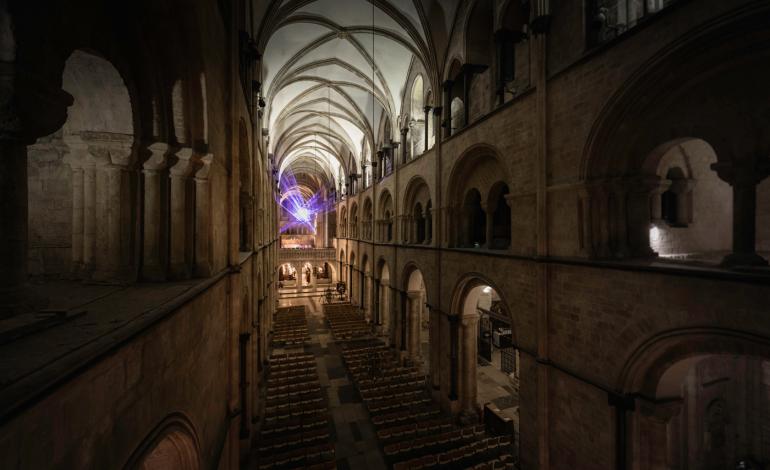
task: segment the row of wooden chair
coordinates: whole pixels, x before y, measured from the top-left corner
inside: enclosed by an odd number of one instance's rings
[[[431,452],[412,459],[394,463],[393,469],[398,470],[432,468],[476,468],[479,464],[486,465],[491,461],[507,462],[505,468],[514,468],[513,460],[510,450],[510,438],[496,437],[491,437],[472,442],[440,453]],[[401,445],[398,450],[401,451]],[[506,438],[507,442],[503,443]]]
[[[310,340],[307,323],[305,306],[292,306],[277,309],[274,319],[272,340],[273,346],[296,346],[301,345]]]
[[[370,336],[372,335],[371,328],[360,309],[348,303],[346,304],[332,304],[324,306],[324,312],[326,320],[332,332],[333,337],[337,340],[348,340]]]
[[[335,448],[330,442],[331,423],[328,414],[328,406],[318,378],[317,365],[313,355],[303,352],[292,352],[272,355],[268,360],[268,369],[266,375],[266,397],[258,449],[258,466],[260,470],[283,470],[306,468],[321,470],[336,469]],[[303,343],[309,339],[305,307],[288,307],[279,309],[275,317],[273,340],[274,346],[295,346]]]

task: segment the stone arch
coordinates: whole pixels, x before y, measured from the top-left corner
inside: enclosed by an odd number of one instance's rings
[[[422,365],[426,374],[430,365],[430,355],[429,351],[430,337],[430,318],[428,293],[423,272],[416,263],[410,262],[404,267],[403,276],[403,291],[401,307],[401,313],[398,324],[399,328],[396,344],[400,345],[402,351],[407,351],[411,359],[415,362]]]
[[[380,206],[377,212],[377,216],[379,224],[379,228],[378,241],[385,242],[392,242],[394,238],[394,225],[395,213],[393,205],[393,199],[389,191],[386,189],[380,193],[378,200]]]
[[[348,233],[349,227],[347,206],[343,205],[340,209],[340,222],[338,226],[340,231],[339,236],[342,238],[346,238],[350,235]]]
[[[199,439],[191,422],[183,413],[174,413],[165,418],[156,428],[152,430],[134,452],[124,467],[125,470],[163,470],[168,469],[191,470],[197,470],[201,468],[201,461]]]
[[[134,280],[137,263],[135,246],[137,221],[134,215],[138,182],[133,171],[137,164],[136,131],[141,129],[129,83],[111,60],[92,50],[77,49],[70,53],[61,70],[62,88],[73,98],[66,120],[56,133],[40,139],[28,148],[28,211],[29,243],[24,266],[29,265],[31,274],[51,277],[65,275],[101,281],[125,283]],[[43,257],[40,248],[52,244],[61,247]],[[59,192],[41,191],[43,186],[61,188]]]
[[[358,204],[354,201],[351,205],[349,219],[349,231],[348,238],[359,238],[359,229],[358,208]]]
[[[732,253],[722,262],[727,265],[767,265],[757,253],[755,198],[758,184],[769,175],[770,136],[763,130],[770,127],[770,105],[763,102],[759,108],[753,97],[762,92],[770,78],[770,71],[766,65],[770,57],[770,32],[758,25],[770,19],[770,9],[765,5],[746,9],[739,14],[705,25],[645,62],[609,98],[594,124],[584,149],[581,173],[588,186],[591,199],[605,205],[614,199],[615,209],[626,217],[618,216],[618,248],[604,246],[592,255],[601,257],[652,256],[644,223],[650,216],[650,196],[659,188],[657,181],[644,178],[644,161],[663,143],[685,138],[706,141],[713,149],[718,161],[712,167],[719,177],[732,185],[734,201]],[[605,238],[600,242],[604,245],[611,229],[604,220],[591,220],[593,230]],[[634,226],[625,233],[624,218],[629,219]],[[613,180],[622,182],[622,190],[612,187]]]
[[[432,213],[426,213],[425,209],[431,205],[432,198],[430,188],[424,179],[419,176],[415,176],[407,183],[402,206],[405,217],[402,227],[401,239],[406,243],[415,244],[424,244],[432,242],[432,228],[433,226]]]
[[[457,228],[448,233],[450,246],[475,247],[474,242],[484,241],[478,247],[489,248],[503,248],[509,245],[502,242],[498,245],[490,244],[494,239],[494,211],[498,209],[501,197],[505,199],[505,190],[509,188],[507,184],[508,174],[495,147],[483,143],[470,148],[457,160],[450,174],[449,185],[453,190],[447,195],[447,204],[450,208],[448,226]],[[510,207],[506,205],[505,209],[510,217]],[[495,204],[489,204],[492,198]]]
[[[770,454],[770,449],[754,447],[746,444],[754,435],[752,425],[738,418],[729,423],[719,418],[732,414],[740,417],[749,411],[765,420],[770,412],[754,391],[770,386],[763,370],[770,368],[770,340],[739,331],[711,328],[694,328],[663,332],[648,340],[630,355],[618,380],[618,387],[635,400],[635,406],[629,418],[633,421],[625,426],[629,429],[631,453],[634,468],[649,470],[670,466],[715,469],[734,467],[739,460],[749,458],[756,461],[766,461]],[[683,428],[695,430],[695,433],[681,433],[676,431]],[[716,415],[712,412],[715,402],[721,406]],[[738,451],[749,448],[748,454]]]
[[[361,222],[362,226],[362,238],[366,240],[372,240],[373,238],[374,211],[371,197],[367,196],[363,203],[362,220]]]
[[[514,366],[510,373],[516,378],[511,384],[518,388],[518,372],[517,327],[504,294],[495,283],[480,273],[468,273],[459,280],[454,288],[450,305],[452,314],[450,321],[450,396],[454,395],[459,402],[461,410],[473,414],[479,413],[481,404],[477,402],[477,383],[478,377],[477,364],[480,351],[479,344],[480,320],[487,321],[494,317],[505,321],[509,326],[509,332],[505,335],[510,335],[506,346],[513,358]],[[518,428],[518,416],[514,414],[515,427]]]
[[[410,157],[414,158],[424,152],[426,148],[425,143],[425,105],[424,82],[422,74],[418,74],[414,79],[412,83],[410,95],[410,108],[409,133]]]

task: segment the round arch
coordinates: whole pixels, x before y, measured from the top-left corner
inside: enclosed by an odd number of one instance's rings
[[[189,419],[182,413],[173,413],[156,426],[136,449],[124,467],[125,470],[163,470],[172,468],[182,470],[197,470],[201,468],[201,462],[199,441],[193,425]]]

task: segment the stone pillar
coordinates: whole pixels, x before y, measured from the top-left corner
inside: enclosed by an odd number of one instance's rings
[[[492,243],[494,231],[494,215],[495,207],[490,204],[482,204],[481,206],[486,215],[485,240],[483,247],[488,249],[493,247]]]
[[[447,80],[442,84],[444,118],[442,124],[444,130],[443,135],[444,138],[448,138],[452,135],[451,110],[451,95],[454,84],[454,80]]]
[[[201,166],[195,174],[195,207],[196,211],[195,220],[195,262],[194,275],[197,277],[208,277],[212,275],[211,237],[211,204],[210,181],[209,177],[213,155],[207,154],[200,159]]]
[[[130,241],[132,230],[130,212],[131,199],[128,187],[128,176],[127,171],[130,164],[131,150],[131,143],[127,141],[91,141],[88,147],[95,163],[95,205],[96,209],[94,269],[92,277],[97,280],[125,282],[132,276],[129,264],[131,245]]]
[[[404,165],[407,161],[407,137],[409,130],[408,128],[404,128],[400,130],[401,134],[401,161]]]
[[[733,252],[724,258],[722,265],[727,267],[736,266],[766,266],[768,262],[756,253],[756,187],[770,172],[770,161],[764,160],[741,161],[719,162],[712,165],[712,169],[716,171],[721,179],[730,184],[733,190]]]
[[[171,183],[170,218],[170,273],[173,279],[188,279],[191,275],[191,268],[188,248],[189,244],[189,223],[188,190],[189,178],[193,170],[192,148],[183,148],[175,154],[176,160],[170,168],[169,174]]]
[[[478,328],[479,314],[466,314],[461,318],[462,328],[462,372],[461,376],[462,384],[462,391],[461,402],[463,411],[476,411],[477,407],[476,403],[477,391],[477,374],[476,369],[478,352],[477,347]]]
[[[459,315],[451,315],[447,317],[449,324],[449,366],[450,371],[449,384],[449,401],[455,401],[459,399],[460,377],[461,373],[460,368],[460,319]]]
[[[95,264],[96,240],[96,164],[94,158],[90,153],[84,166],[84,194],[83,198],[84,202],[83,239],[83,274],[88,275],[94,270]]]
[[[163,174],[168,162],[167,154],[169,149],[167,144],[159,142],[148,146],[151,156],[143,163],[144,191],[144,228],[142,277],[147,280],[156,281],[162,281],[166,279],[167,258],[167,204],[166,179]]]
[[[657,255],[650,246],[650,224],[655,220],[655,216],[651,211],[653,196],[654,192],[660,190],[662,181],[657,177],[645,177],[625,182],[627,194],[626,210],[628,251],[632,257],[653,257]],[[661,204],[658,202],[658,210]]]
[[[440,325],[441,317],[439,312],[432,308],[429,313],[430,317],[429,324],[429,337],[430,353],[429,360],[431,384],[432,388],[436,390],[440,388],[440,355],[441,351],[440,332]]]
[[[429,133],[430,135],[429,126],[429,119],[432,108],[431,106],[425,106],[424,111],[425,115],[424,116],[424,142],[423,151],[426,152],[429,147]]]
[[[70,166],[72,173],[72,190],[73,194],[72,205],[72,251],[71,272],[75,277],[79,277],[84,272],[84,224],[85,172],[84,168],[88,161],[88,147],[79,137],[73,136],[65,140],[69,150],[65,161]]]
[[[420,320],[422,296],[421,291],[409,291],[407,294],[407,308],[408,316],[407,320],[408,330],[408,349],[410,357],[416,361],[420,361]]]
[[[665,180],[661,179],[658,184],[653,187],[651,194],[650,207],[651,219],[652,223],[658,223],[662,222],[662,194],[668,190],[672,183],[670,180]]]

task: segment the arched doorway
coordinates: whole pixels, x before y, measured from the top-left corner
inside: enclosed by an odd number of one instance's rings
[[[42,138],[28,148],[27,169],[29,243],[25,262],[32,276],[55,277],[69,275],[78,278],[121,283],[135,280],[137,259],[135,253],[137,223],[134,215],[139,185],[135,170],[137,153],[134,149],[134,106],[123,76],[111,62],[98,54],[76,49],[66,61],[62,74],[62,88],[74,98],[73,104],[67,110],[67,119],[62,128],[53,134]],[[144,246],[158,262],[158,270],[165,270],[166,254],[159,245],[149,243]],[[7,257],[3,263],[12,262]]]
[[[387,263],[384,259],[380,259],[378,266],[378,272],[375,281],[375,289],[374,296],[375,300],[374,315],[374,322],[380,335],[384,336],[386,340],[389,344],[393,344],[393,329],[392,306],[392,300],[389,268]]]
[[[515,336],[510,311],[496,288],[486,280],[475,277],[462,283],[456,292],[454,307],[457,313],[454,322],[458,325],[452,330],[457,344],[452,367],[453,386],[462,412],[475,417],[482,413],[487,424],[497,427],[499,431],[510,433],[513,438],[515,455],[518,456],[519,428],[519,389],[520,355],[515,345]]]
[[[770,417],[770,408],[767,401],[767,391],[770,387],[770,359],[751,355],[718,353],[712,354],[703,353],[680,359],[667,366],[658,381],[650,401],[640,399],[633,417],[635,424],[627,429],[632,430],[634,468],[645,470],[676,468],[694,468],[706,470],[741,468],[761,469],[770,459],[770,445],[757,441],[762,434],[758,423],[765,423]]]
[[[154,430],[137,449],[124,468],[128,470],[197,470],[201,468],[200,453],[197,437],[190,423],[183,415],[172,415]]]
[[[427,295],[423,275],[420,269],[415,266],[408,266],[406,271],[402,320],[400,325],[401,339],[401,350],[406,351],[411,360],[422,365],[423,371],[427,374],[430,366],[429,357],[429,312],[427,306]]]

